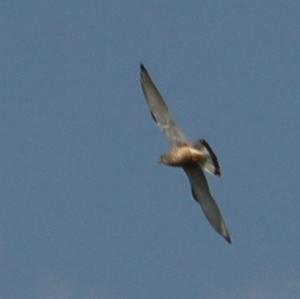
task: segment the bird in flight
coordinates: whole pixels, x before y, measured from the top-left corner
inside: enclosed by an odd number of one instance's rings
[[[158,126],[166,135],[171,145],[171,149],[166,153],[161,155],[160,159],[160,163],[168,166],[179,167],[183,168],[189,180],[193,197],[200,205],[207,219],[212,226],[227,242],[232,243],[228,229],[217,205],[211,194],[204,172],[205,171],[217,176],[221,175],[219,163],[215,154],[209,144],[203,138],[193,143],[189,142],[179,127],[171,116],[167,106],[145,67],[141,63],[140,68],[140,79],[143,92],[150,110],[151,116]]]

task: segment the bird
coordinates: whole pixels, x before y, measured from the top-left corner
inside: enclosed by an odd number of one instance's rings
[[[176,123],[169,110],[161,94],[151,78],[149,73],[143,64],[140,64],[140,81],[143,93],[149,108],[151,116],[158,126],[165,134],[170,144],[170,150],[160,156],[159,162],[163,165],[182,168],[187,176],[190,183],[192,196],[200,205],[205,216],[210,224],[228,243],[232,243],[229,231],[219,208],[212,195],[204,171],[217,176],[221,177],[221,172],[219,163],[217,157],[212,148],[205,139],[199,139],[194,142],[190,142]]]

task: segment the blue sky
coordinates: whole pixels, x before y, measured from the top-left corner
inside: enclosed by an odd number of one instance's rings
[[[0,155],[0,297],[8,299],[23,298],[105,298],[109,299],[122,298],[300,298],[299,186],[300,74],[300,1],[157,1],[10,1],[0,2],[1,45],[0,50],[0,134],[1,138]],[[182,171],[161,166],[157,163],[160,154],[168,149],[168,144],[151,119],[139,85],[138,74],[140,61],[145,64],[160,89],[177,121],[191,139],[205,138],[217,152],[224,175],[221,179],[209,177],[209,182],[232,234],[233,244],[229,245],[211,229],[191,195],[189,184]]]

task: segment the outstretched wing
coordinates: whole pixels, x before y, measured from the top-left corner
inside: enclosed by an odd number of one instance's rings
[[[217,205],[210,192],[208,184],[204,174],[200,166],[196,164],[192,165],[186,166],[185,165],[184,170],[188,177],[191,185],[193,197],[200,205],[206,217],[209,222],[217,232],[221,235],[230,243],[231,243],[230,235],[220,211]]]
[[[186,138],[180,129],[172,118],[168,110],[168,108],[162,97],[153,82],[150,76],[145,67],[141,63],[140,68],[140,78],[143,91],[145,97],[149,107],[152,117],[157,124],[159,128],[163,130],[171,144],[177,144],[188,143]]]

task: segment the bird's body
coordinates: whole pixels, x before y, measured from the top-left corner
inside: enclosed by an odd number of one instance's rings
[[[193,197],[200,205],[206,217],[215,230],[225,238],[231,244],[230,235],[224,220],[218,207],[210,192],[208,184],[204,174],[203,170],[218,176],[221,175],[219,163],[215,154],[209,144],[203,139],[199,140],[194,143],[190,143],[169,113],[168,108],[157,88],[153,82],[145,67],[141,64],[141,73],[140,75],[142,88],[152,117],[157,124],[159,128],[163,130],[171,144],[171,149],[160,157],[160,162],[168,166],[181,167],[186,174],[190,182]]]
[[[180,167],[187,166],[194,163],[198,163],[202,164],[206,159],[206,154],[202,151],[198,149],[196,149],[189,145],[183,145],[181,146],[176,146],[172,147],[170,151],[164,154],[160,157],[160,162],[163,164],[170,166],[176,167]]]

